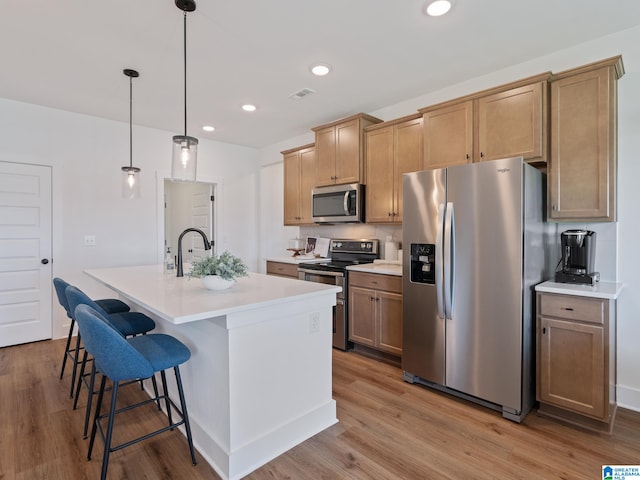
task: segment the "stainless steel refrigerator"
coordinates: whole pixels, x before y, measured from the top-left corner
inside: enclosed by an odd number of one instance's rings
[[[403,179],[403,340],[402,366],[405,380],[435,387],[501,411],[504,417],[519,422],[531,408],[534,400],[533,341],[533,286],[548,276],[543,216],[544,183],[541,173],[518,157],[404,174]]]

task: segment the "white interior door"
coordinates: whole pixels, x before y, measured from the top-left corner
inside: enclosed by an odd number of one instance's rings
[[[211,220],[212,214],[212,185],[204,183],[199,183],[194,185],[190,198],[191,202],[191,225],[201,230],[206,234],[210,242],[212,238]],[[204,243],[200,235],[195,234],[191,236],[191,246],[190,250],[192,259],[200,258],[205,255]]]
[[[45,166],[0,162],[0,347],[52,338],[51,312],[52,286],[52,265],[51,261],[52,245],[51,168]]]

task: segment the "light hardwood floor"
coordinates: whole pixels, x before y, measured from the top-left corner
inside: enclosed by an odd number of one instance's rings
[[[352,353],[334,351],[334,397],[337,402],[339,423],[304,442],[246,477],[251,480],[300,479],[578,479],[591,480],[601,478],[602,464],[640,464],[640,414],[620,409],[612,435],[597,434],[551,421],[532,412],[521,425],[503,419],[498,413],[422,387],[403,382],[398,368]],[[99,479],[102,445],[98,439],[92,461],[85,461],[87,441],[80,438],[85,405],[74,412],[68,394],[69,374],[61,382],[58,377],[64,342],[56,340],[0,349],[0,480],[68,479]],[[219,479],[200,455],[197,467],[191,465],[185,438],[177,432],[167,433],[112,454],[109,472],[110,479]],[[125,421],[126,427],[116,425],[118,436],[135,435],[162,420],[162,414],[150,408]],[[143,395],[135,385],[122,389],[129,399]]]

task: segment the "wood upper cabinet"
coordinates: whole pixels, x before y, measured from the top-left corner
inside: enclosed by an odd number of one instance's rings
[[[349,340],[396,356],[402,356],[402,310],[401,277],[390,275],[374,274],[359,272],[349,272],[349,284],[348,288],[349,302]]]
[[[543,81],[515,88],[482,97],[477,100],[477,127],[478,145],[477,152],[474,157],[476,161],[483,161],[522,156],[527,161],[544,161],[546,157],[547,134],[546,107],[545,109],[547,82]]]
[[[611,429],[615,408],[615,300],[538,292],[537,297],[537,399],[540,403],[540,412],[594,429],[607,431]]]
[[[547,157],[547,134],[548,124],[547,93],[549,72],[510,84],[419,110],[423,114],[424,124],[424,164],[427,169],[438,168],[467,163],[521,156],[527,161],[534,163],[545,162]]]
[[[423,114],[424,130],[424,161],[425,169],[443,168],[449,166],[470,163],[473,157],[473,102],[471,100],[427,111]]]
[[[554,75],[551,84],[551,159],[548,172],[549,218],[561,221],[616,221],[617,137],[617,81],[625,72],[620,56]]]
[[[366,223],[402,223],[402,174],[423,169],[423,142],[422,115],[413,115],[390,122],[386,122],[368,127],[365,131],[366,197]]]
[[[315,149],[313,144],[309,144],[298,148],[281,152],[283,154],[284,172],[284,225],[290,225],[313,224],[311,202],[311,193],[315,180]]]
[[[358,114],[326,125],[313,128],[316,138],[316,163],[315,186],[321,186],[351,183],[364,183],[364,163],[363,130],[368,126],[382,121],[366,114]]]

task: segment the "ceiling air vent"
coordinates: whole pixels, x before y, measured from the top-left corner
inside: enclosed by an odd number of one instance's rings
[[[295,100],[299,100],[306,96],[315,93],[317,93],[313,90],[308,88],[304,88],[290,95],[289,98]]]

